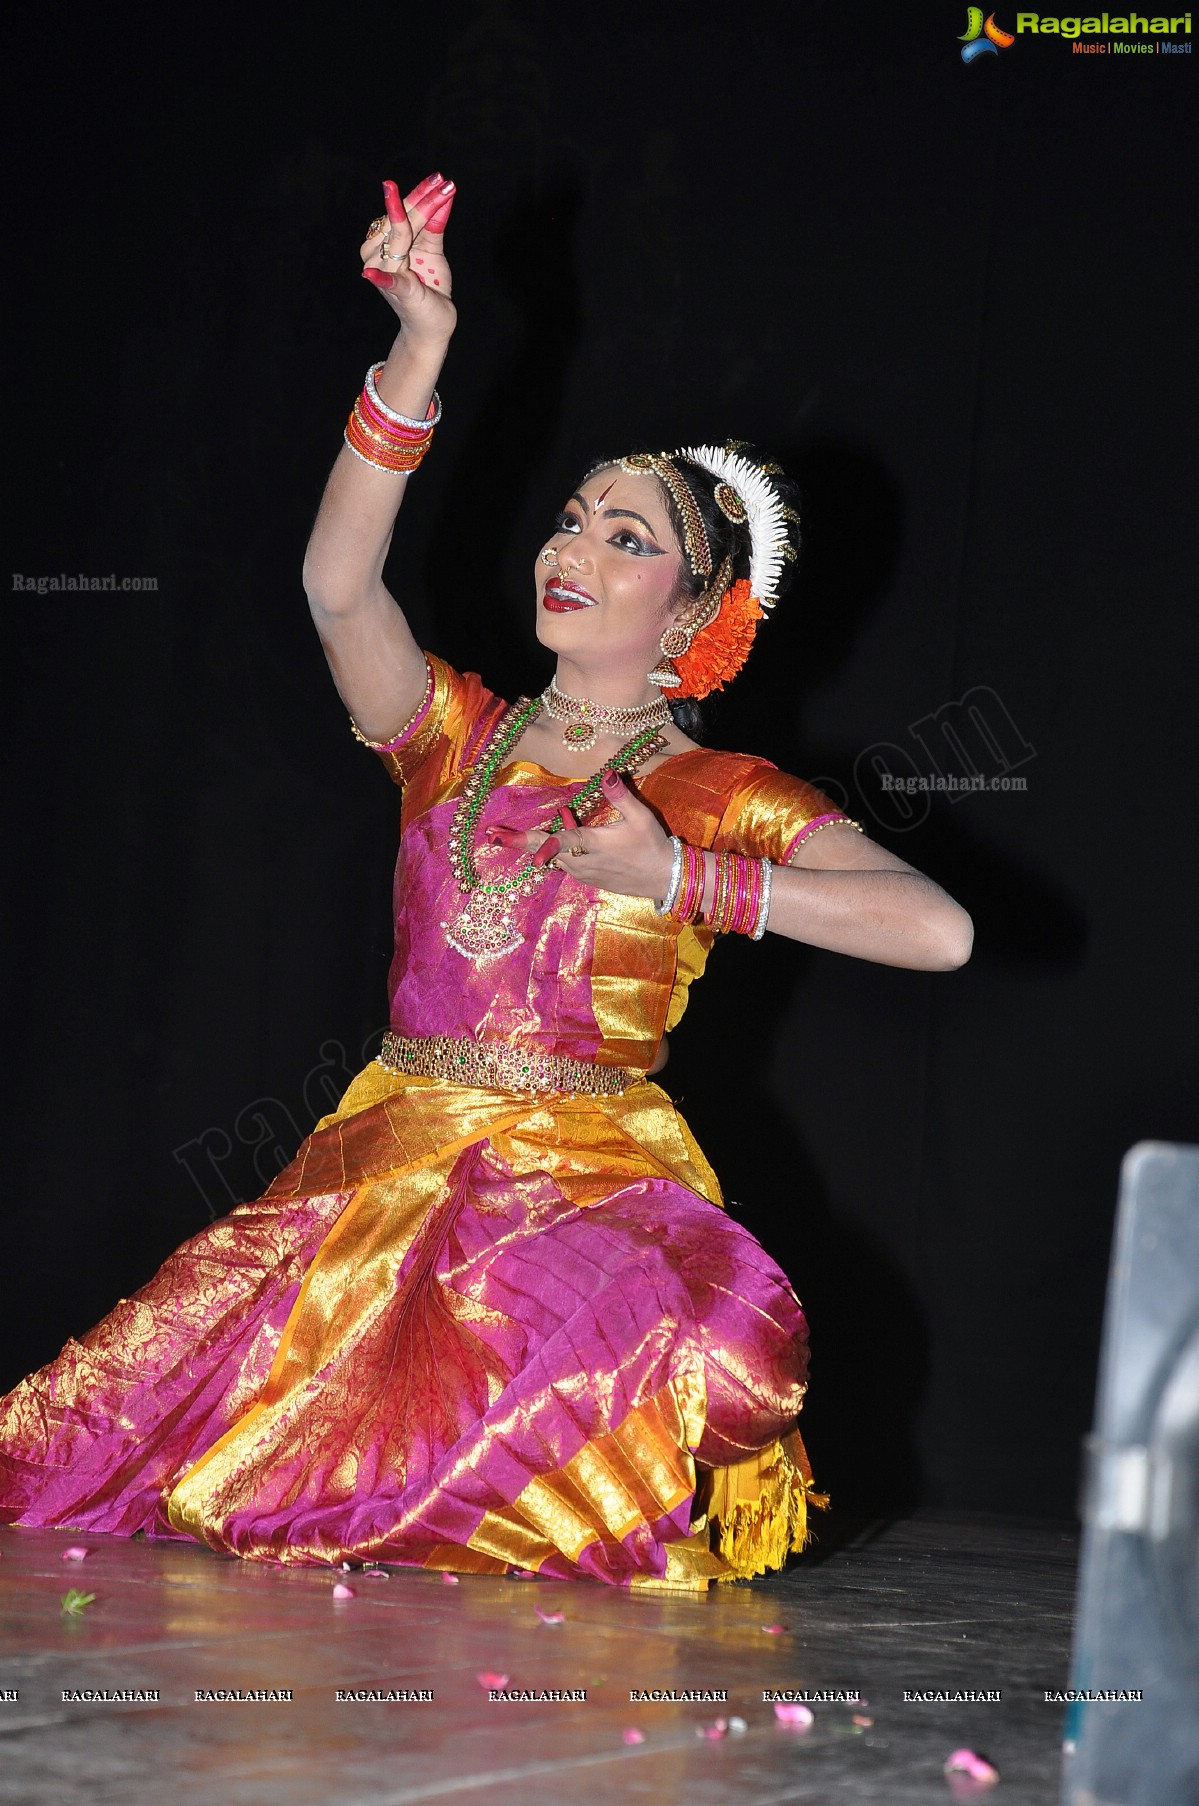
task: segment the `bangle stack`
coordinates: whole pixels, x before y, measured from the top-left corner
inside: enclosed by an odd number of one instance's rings
[[[760,941],[766,930],[771,899],[772,867],[770,860],[728,852],[714,853],[716,865],[714,898],[706,922],[718,933],[741,933]],[[699,917],[707,870],[705,852],[672,836],[673,858],[669,885],[661,903],[655,906],[657,913],[684,925],[692,925]]]
[[[770,861],[730,852],[716,853],[715,888],[709,923],[717,933],[740,933],[759,940],[765,930],[769,906],[769,879]]]
[[[368,369],[363,390],[354,405],[345,430],[344,439],[350,450],[363,461],[379,469],[404,474],[414,471],[422,461],[431,443],[434,429],[441,417],[440,399],[435,391],[424,421],[401,414],[387,406],[378,395],[375,378],[384,365],[380,362]]]

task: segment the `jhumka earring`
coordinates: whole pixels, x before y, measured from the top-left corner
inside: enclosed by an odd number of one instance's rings
[[[663,690],[681,686],[681,679],[671,660],[682,656],[689,649],[694,633],[680,621],[676,620],[669,625],[662,635],[659,643],[663,657],[655,667],[647,673],[648,681]]]

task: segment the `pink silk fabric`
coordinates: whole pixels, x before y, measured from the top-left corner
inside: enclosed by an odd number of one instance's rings
[[[145,1286],[0,1402],[0,1520],[98,1533],[188,1535],[249,1558],[308,1564],[367,1558],[499,1573],[516,1566],[619,1583],[724,1578],[778,1564],[803,1538],[809,1476],[795,1426],[807,1382],[807,1326],[791,1285],[758,1243],[722,1211],[717,1181],[666,1093],[642,1079],[618,1097],[532,1096],[387,1075],[369,1066],[265,1193],[187,1241]],[[678,1019],[710,943],[657,916],[648,900],[612,897],[555,872],[515,905],[521,943],[505,956],[476,966],[448,943],[444,926],[462,905],[445,852],[457,795],[500,704],[482,685],[434,661],[434,702],[407,744],[385,756],[406,791],[395,891],[395,953],[389,980],[391,1026],[404,1034],[470,1036],[646,1071],[664,1029]],[[703,752],[668,761],[638,785],[665,823],[704,845],[741,845],[776,858],[829,799],[759,761]],[[488,803],[481,825],[543,826],[571,789],[536,766],[514,765]],[[509,869],[512,856],[479,850],[484,873]]]

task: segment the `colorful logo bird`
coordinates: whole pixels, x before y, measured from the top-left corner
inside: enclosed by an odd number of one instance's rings
[[[993,13],[984,17],[981,7],[971,6],[967,7],[968,28],[959,40],[962,44],[961,56],[964,62],[969,63],[982,54],[998,54],[998,49],[1010,47],[1014,41],[1014,35],[1004,31],[996,25]]]

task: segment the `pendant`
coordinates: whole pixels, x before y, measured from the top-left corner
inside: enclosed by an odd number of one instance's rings
[[[477,888],[469,893],[463,906],[455,918],[440,922],[446,943],[478,967],[516,950],[524,941],[516,919],[514,904],[520,892],[494,893]]]
[[[563,729],[562,738],[564,746],[574,750],[586,751],[594,747],[597,737],[597,730],[595,724],[587,719],[570,723]]]

